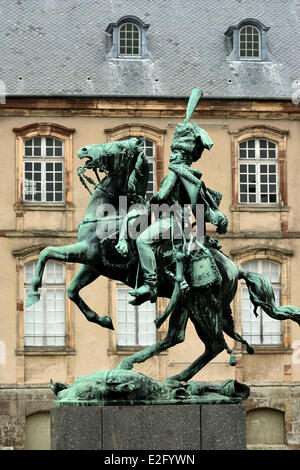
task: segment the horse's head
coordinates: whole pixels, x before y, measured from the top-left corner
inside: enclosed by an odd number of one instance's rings
[[[117,141],[101,144],[95,144],[86,146],[81,148],[78,153],[78,157],[81,159],[86,159],[84,167],[88,169],[93,169],[95,168],[108,174],[119,170],[123,170],[127,167],[134,166],[139,153],[143,150],[142,145],[142,139],[132,138],[121,141]]]
[[[147,160],[144,153],[144,139],[134,138],[124,140],[111,142],[103,144],[95,144],[86,146],[81,148],[78,153],[78,158],[87,160],[81,168],[85,171],[87,169],[99,170],[108,176],[113,175],[118,176],[124,189],[128,185],[132,187],[132,181],[134,176],[140,176],[139,182],[134,181],[136,188],[130,191],[144,195],[147,187],[149,170]]]

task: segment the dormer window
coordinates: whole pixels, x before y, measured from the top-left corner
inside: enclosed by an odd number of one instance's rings
[[[264,26],[260,21],[253,19],[248,19],[241,21],[237,26],[232,26],[225,32],[225,36],[230,39],[232,50],[228,58],[229,60],[240,61],[246,60],[249,61],[270,61],[270,56],[267,50],[266,38],[266,34],[269,29],[269,27]]]
[[[122,17],[117,23],[110,23],[106,31],[112,38],[112,48],[107,58],[132,59],[146,59],[150,57],[146,47],[146,33],[149,27],[149,25],[145,23],[138,18],[133,16]]]

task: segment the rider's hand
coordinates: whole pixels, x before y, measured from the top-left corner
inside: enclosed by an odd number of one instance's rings
[[[126,256],[128,253],[128,244],[126,240],[124,239],[120,239],[118,243],[115,248],[122,256]]]

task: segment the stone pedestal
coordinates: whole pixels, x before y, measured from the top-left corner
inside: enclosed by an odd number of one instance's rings
[[[179,405],[143,405],[121,406],[62,406],[51,409],[51,429],[52,449],[61,450],[242,450],[246,449],[246,421],[244,405],[240,404],[181,404]]]

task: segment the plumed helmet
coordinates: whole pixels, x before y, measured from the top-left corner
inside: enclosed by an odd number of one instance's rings
[[[202,96],[202,91],[199,89],[193,89],[188,103],[185,120],[183,124],[178,124],[175,130],[171,148],[175,148],[183,150],[187,154],[191,156],[193,161],[195,161],[200,157],[203,150],[205,148],[209,150],[212,147],[213,143],[205,130],[195,123],[190,123],[189,120],[199,101]]]

